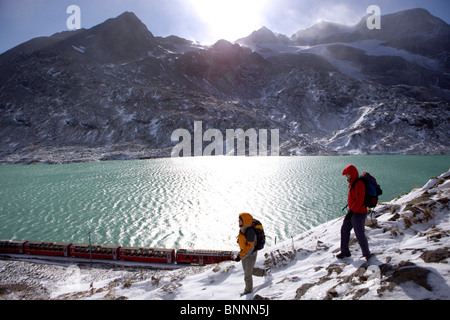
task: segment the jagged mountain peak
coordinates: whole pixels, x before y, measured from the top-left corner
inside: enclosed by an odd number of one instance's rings
[[[238,45],[234,45],[230,42],[227,40],[221,39],[216,42],[216,43],[212,45],[212,49],[217,50],[228,50],[234,47],[238,47]]]
[[[138,17],[132,12],[127,11],[114,18],[109,19],[92,28],[105,27],[106,27],[129,28],[131,27],[140,28],[140,29],[144,27],[146,28],[148,32],[150,32]]]
[[[76,30],[57,32],[50,37],[61,40],[66,40],[70,38],[75,39],[78,37],[89,37],[102,32],[106,32],[107,28],[111,32],[117,32],[122,33],[121,29],[122,30],[134,30],[134,32],[142,32],[151,35],[152,38],[153,35],[136,15],[132,12],[127,11],[114,18],[111,18],[101,23],[96,25],[89,29],[83,28]]]
[[[116,19],[118,20],[123,19],[135,20],[141,22],[141,21],[134,13],[129,11],[126,11],[124,12],[115,18]]]
[[[265,26],[264,26],[259,29],[255,31],[253,31],[252,35],[269,36],[275,36],[275,33],[271,30]]]
[[[291,41],[298,45],[314,45],[327,42],[334,41],[334,39],[339,39],[340,41],[348,37],[352,32],[352,27],[337,23],[322,20],[317,23],[311,27],[304,30],[300,30],[291,36]]]
[[[39,52],[44,52],[50,54],[57,54],[62,57],[88,62],[105,63],[121,63],[128,62],[154,55],[158,55],[165,52],[151,32],[147,28],[143,22],[132,12],[125,12],[114,18],[109,19],[89,29],[81,29],[73,31],[64,31],[53,35],[49,37],[41,37],[33,39],[10,50],[1,57],[3,58],[20,54],[29,56]]]
[[[157,40],[137,16],[131,12],[125,12],[115,18],[109,19],[102,23],[88,30],[84,36],[73,40],[77,40],[86,43],[86,54],[89,50],[89,46],[93,49],[97,59],[102,62],[123,62],[130,61],[145,57],[149,55],[155,55],[159,54],[163,51],[159,46]]]
[[[252,32],[249,36],[236,40],[235,42],[242,45],[250,46],[253,44],[264,43],[273,44],[277,44],[282,43],[286,44],[291,43],[287,36],[283,35],[284,34],[275,33],[265,26],[264,26],[259,29]]]

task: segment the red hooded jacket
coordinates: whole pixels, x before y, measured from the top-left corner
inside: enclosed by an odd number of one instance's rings
[[[359,173],[355,166],[349,164],[343,171],[342,175],[347,175],[348,173],[351,177],[349,188],[348,197],[348,205],[349,209],[355,213],[367,213],[367,207],[363,205],[365,194],[365,187],[363,182],[361,181],[356,182],[355,186],[352,189],[352,186],[356,179],[359,178]]]

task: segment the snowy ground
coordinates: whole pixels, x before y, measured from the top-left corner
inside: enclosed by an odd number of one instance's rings
[[[295,237],[259,252],[256,266],[271,269],[271,275],[264,278],[254,277],[254,293],[240,296],[244,288],[242,267],[240,263],[230,262],[200,267],[182,267],[174,266],[172,270],[149,269],[136,265],[111,265],[95,264],[91,267],[87,260],[74,265],[73,260],[52,262],[36,261],[17,261],[18,255],[13,259],[3,256],[0,262],[0,299],[48,299],[103,300],[107,299],[196,300],[242,300],[265,299],[277,300],[310,299],[316,300],[329,299],[351,300],[356,299],[450,299],[450,171],[437,178],[431,179],[426,185],[387,203],[379,204],[374,213],[374,219],[367,219],[366,232],[371,250],[376,256],[368,262],[363,259],[356,238],[351,240],[352,257],[340,261],[334,257],[339,251],[341,218],[330,221]]]

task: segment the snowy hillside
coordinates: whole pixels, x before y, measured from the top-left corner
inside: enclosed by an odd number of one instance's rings
[[[273,300],[312,299],[317,300],[340,299],[344,300],[361,299],[389,300],[394,299],[450,299],[450,267],[448,263],[450,256],[450,170],[439,177],[431,179],[427,184],[389,202],[380,204],[376,209],[372,219],[367,219],[366,232],[371,250],[376,256],[367,262],[362,258],[359,246],[355,238],[350,241],[351,257],[341,260],[334,258],[339,251],[341,218],[335,219],[276,245],[263,249],[258,255],[256,267],[270,268],[272,274],[265,278],[254,277],[255,289],[253,293],[241,296],[244,287],[241,263],[229,262],[201,267],[176,267],[171,270],[154,270],[107,265],[90,268],[87,261],[76,266],[61,262],[50,265],[37,261],[32,262],[26,261],[0,260],[0,299],[85,299],[102,300],[107,299],[160,300],[253,300],[264,299]]]

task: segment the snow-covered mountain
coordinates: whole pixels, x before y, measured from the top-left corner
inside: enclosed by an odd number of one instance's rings
[[[388,202],[379,204],[366,221],[366,233],[371,251],[375,256],[367,261],[361,255],[359,246],[353,233],[350,242],[351,257],[340,260],[335,257],[340,251],[340,229],[343,217],[332,220],[285,241],[265,248],[258,253],[256,267],[270,269],[270,275],[264,278],[254,277],[254,293],[241,296],[244,287],[242,263],[228,262],[200,267],[183,267],[170,270],[144,269],[138,265],[133,267],[125,262],[115,266],[107,264],[92,268],[87,268],[89,261],[80,262],[78,270],[73,261],[50,261],[30,256],[16,255],[10,260],[0,260],[0,299],[25,299],[162,300],[189,300],[192,305],[197,305],[194,300],[259,300],[263,304],[269,300],[421,300],[427,299],[446,300],[450,299],[450,201],[450,171],[430,180],[423,186]],[[182,311],[180,307],[170,311],[177,315]],[[272,318],[280,312],[272,309]],[[74,277],[73,271],[78,271],[78,277]]]
[[[340,72],[356,79],[363,80],[369,80],[386,86],[399,85],[405,85],[415,88],[420,88],[428,97],[437,96],[449,101],[450,79],[449,75],[450,67],[448,56],[450,45],[450,26],[440,19],[433,16],[427,11],[423,9],[413,9],[383,16],[381,29],[368,30],[366,23],[367,16],[354,26],[347,26],[330,22],[322,21],[308,29],[298,31],[289,38],[280,34],[276,37],[285,40],[274,42],[268,35],[271,31],[265,28],[257,31],[248,37],[237,40],[237,43],[248,46],[265,56],[277,55],[281,53],[311,53],[322,56]],[[265,37],[256,38],[254,34],[264,33]]]
[[[0,163],[59,162],[147,158],[169,156],[175,143],[170,140],[174,129],[183,128],[193,132],[194,121],[202,121],[204,129],[215,128],[225,134],[226,129],[280,129],[280,155],[367,153],[449,154],[450,81],[448,59],[450,26],[420,8],[382,17],[382,29],[373,34],[363,29],[364,19],[353,28],[324,22],[289,37],[273,32],[265,27],[234,43],[222,40],[211,46],[206,46],[174,36],[163,38],[154,36],[133,13],[127,12],[90,29],[62,32],[52,36],[33,39],[0,55]]]

